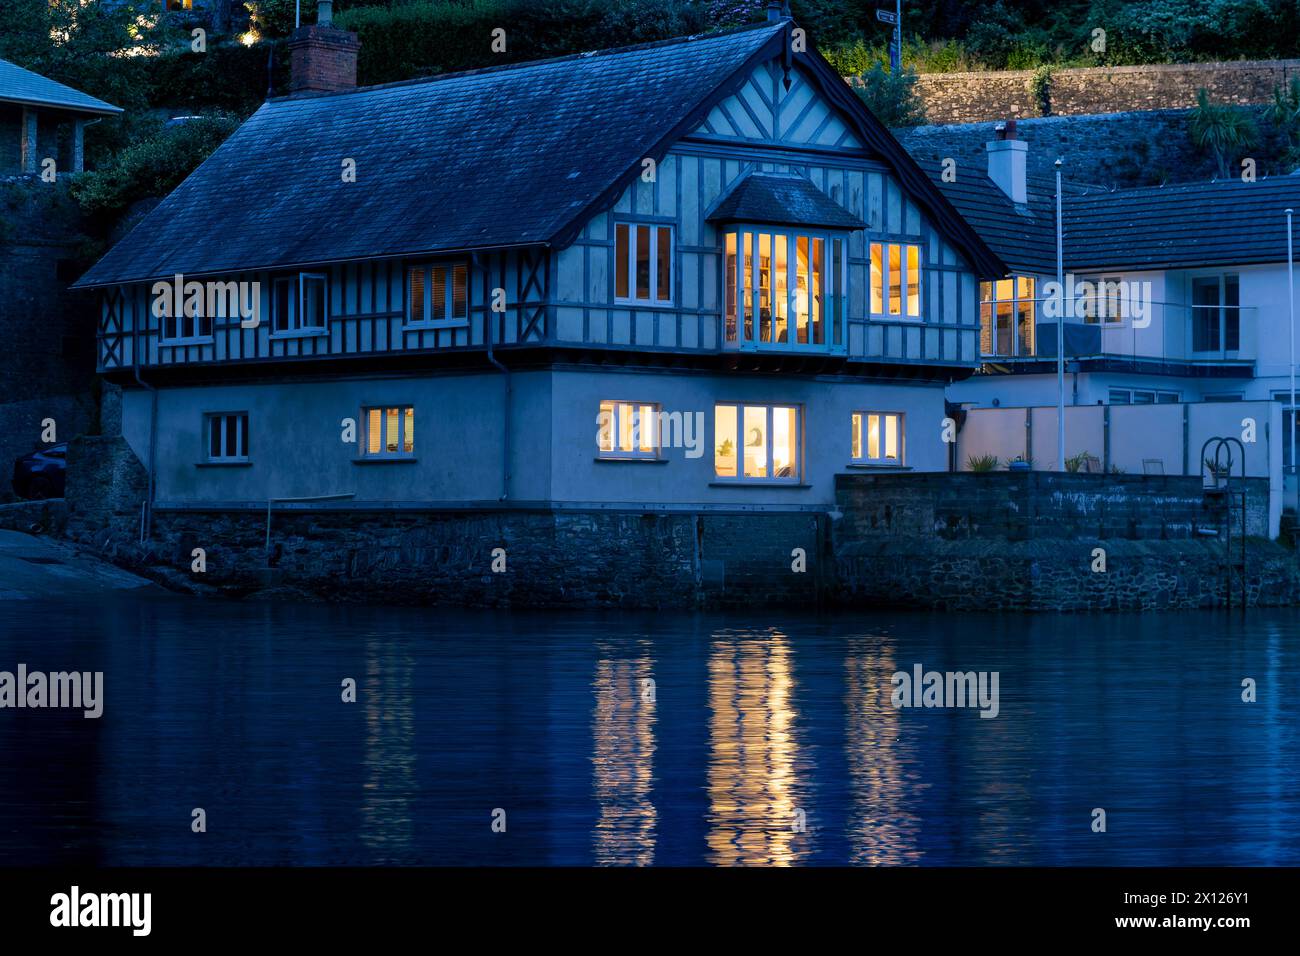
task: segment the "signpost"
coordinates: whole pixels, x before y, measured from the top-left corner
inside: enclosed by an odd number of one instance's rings
[[[896,0],[896,8],[895,12],[877,9],[876,14],[878,20],[894,25],[894,37],[890,45],[890,56],[891,72],[898,73],[901,69],[901,0]]]

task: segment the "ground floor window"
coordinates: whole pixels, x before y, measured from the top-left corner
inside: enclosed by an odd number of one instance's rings
[[[362,410],[366,429],[364,455],[370,458],[405,458],[414,456],[414,410],[412,406],[387,406],[383,407],[370,407]]]
[[[607,400],[601,402],[599,407],[597,443],[599,456],[603,458],[656,458],[659,451],[658,419],[659,408],[657,404]]]
[[[235,462],[248,460],[248,412],[236,412],[234,413],[213,413],[205,415],[205,425],[207,437],[207,460],[217,462]]]
[[[852,414],[851,450],[854,463],[901,465],[903,460],[904,416],[900,413],[863,411]]]
[[[715,408],[715,473],[718,478],[744,480],[797,480],[800,476],[800,411],[796,406],[766,405],[717,404]]]

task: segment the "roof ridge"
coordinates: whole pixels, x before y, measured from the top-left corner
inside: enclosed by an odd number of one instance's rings
[[[297,93],[268,97],[268,103],[303,102],[324,98],[391,89],[475,76],[505,72],[570,61],[623,54],[668,46],[679,45],[702,40],[711,40],[747,32],[755,32],[784,25],[785,21],[778,23],[761,21],[720,30],[674,37],[615,47],[602,48],[559,56],[514,62],[363,86],[328,92]]]

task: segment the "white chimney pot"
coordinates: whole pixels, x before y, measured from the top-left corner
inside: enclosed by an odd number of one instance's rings
[[[1015,204],[1023,204],[1027,202],[1026,168],[1027,154],[1027,143],[1022,140],[1010,139],[1000,139],[986,143],[989,177]]]

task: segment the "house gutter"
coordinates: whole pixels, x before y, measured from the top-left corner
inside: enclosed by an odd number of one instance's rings
[[[504,375],[503,439],[502,452],[502,492],[498,500],[504,502],[509,500],[510,480],[512,381],[511,374],[508,368],[496,358],[493,348],[493,314],[490,307],[490,301],[485,301],[485,338],[487,359]],[[478,252],[472,252],[471,257],[475,272],[483,271],[483,264]]]

